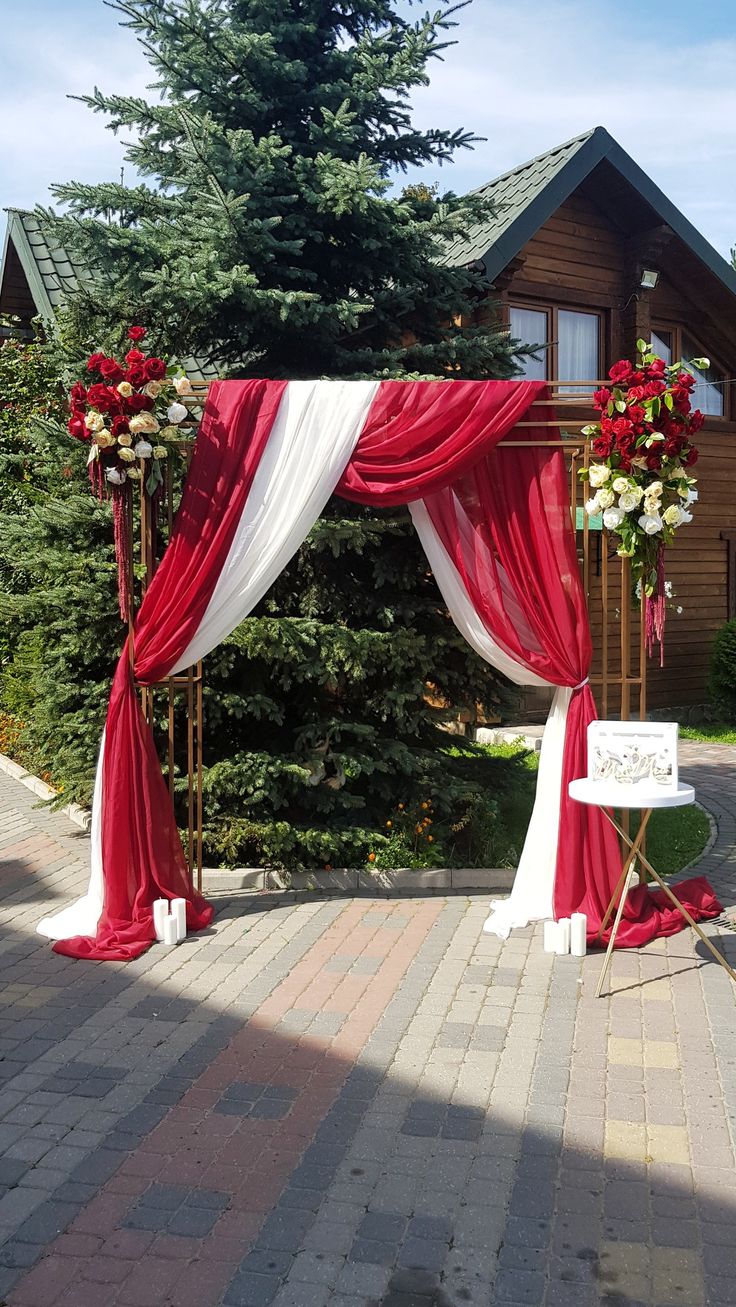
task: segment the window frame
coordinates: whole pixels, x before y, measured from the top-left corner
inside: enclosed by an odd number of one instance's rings
[[[507,302],[507,320],[509,333],[511,330],[511,310],[516,309],[545,313],[547,322],[549,346],[542,356],[547,364],[547,382],[563,385],[572,385],[576,382],[599,383],[605,371],[605,355],[607,343],[607,315],[606,310],[568,302],[559,304],[515,297]],[[560,378],[558,374],[559,362],[559,311],[578,313],[597,318],[599,323],[598,336],[598,376],[594,378],[573,378],[568,381]]]
[[[699,338],[689,327],[676,323],[661,320],[652,322],[651,327],[652,332],[657,334],[664,332],[671,334],[673,345],[673,362],[681,360],[683,352],[683,336],[686,335],[701,349]],[[723,412],[719,414],[704,414],[706,426],[712,422],[719,423],[726,423],[731,421],[731,413],[730,392],[726,380],[728,375],[727,370],[717,357],[713,356],[712,352],[704,348],[698,357],[708,357],[713,367],[720,371],[724,379],[723,398]]]

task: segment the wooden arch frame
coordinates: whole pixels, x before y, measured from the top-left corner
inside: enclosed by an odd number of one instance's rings
[[[590,438],[581,432],[595,417],[591,391],[611,383],[608,379],[550,383],[550,418],[541,424],[561,431],[558,440],[523,439],[524,428],[539,429],[539,421],[520,421],[514,431],[522,433],[518,439],[502,441],[498,449],[541,446],[562,449],[568,463],[571,511],[594,643],[594,658],[590,679],[602,718],[617,712],[624,721],[634,715],[643,720],[646,715],[647,670],[642,601],[637,614],[633,608],[630,559],[618,558],[607,531],[601,525],[599,534],[591,525],[583,506],[587,491],[577,472],[590,464]],[[167,715],[167,773],[170,796],[174,800],[176,739],[175,714],[177,696],[184,696],[186,712],[187,837],[185,851],[192,883],[201,893],[203,864],[203,673],[201,660],[191,668],[152,686],[140,686],[142,709],[152,731],[163,697]],[[136,587],[141,601],[156,569],[156,520],[141,478],[138,543],[135,539],[132,499],[128,501],[128,566],[131,609],[128,615],[129,631],[133,630]],[[193,395],[184,399],[191,416],[181,426],[193,431],[198,425],[197,413],[205,402],[210,382],[193,382]],[[171,531],[173,525],[175,492],[173,466],[167,463],[160,507]],[[188,466],[195,444],[191,435],[178,441],[176,446]],[[592,545],[597,536],[600,542],[599,558],[594,566]],[[611,613],[619,630],[611,639]],[[568,392],[571,385],[586,388],[576,395]],[[136,582],[135,556],[141,560]]]

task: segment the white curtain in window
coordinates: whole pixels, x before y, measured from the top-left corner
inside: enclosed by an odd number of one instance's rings
[[[542,311],[514,307],[510,308],[510,330],[512,337],[528,345],[543,345],[547,343],[547,314]],[[547,380],[547,351],[542,351],[538,360],[531,358],[525,358],[519,361],[523,369],[521,375],[526,380]]]
[[[558,313],[558,380],[563,381],[571,380],[589,382],[597,380],[599,371],[599,316],[595,314],[560,309]],[[589,390],[589,386],[563,387],[567,393]]]

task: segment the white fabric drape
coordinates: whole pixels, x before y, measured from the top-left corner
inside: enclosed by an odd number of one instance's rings
[[[294,381],[287,385],[223,569],[194,639],[170,675],[188,667],[216,647],[252,611],[303,542],[328,501],[353,452],[380,382]],[[93,793],[91,871],[88,893],[64,910],[43,920],[36,930],[53,940],[95,934],[103,903],[103,874],[101,840],[104,734]]]
[[[94,935],[103,905],[103,877],[101,823],[102,801],[102,781],[105,740],[105,734],[103,730],[95,778],[90,833],[90,878],[86,894],[63,910],[42,920],[37,927],[37,932],[50,939],[63,939],[83,935]]]
[[[553,915],[553,896],[559,829],[560,798],[566,723],[572,689],[557,686],[545,729],[540,756],[534,808],[510,897],[506,900],[493,901],[484,929],[505,938],[512,928],[525,926],[532,920],[546,919]],[[460,575],[435,528],[424,503],[417,501],[409,505],[412,519],[446,605],[458,629],[478,655],[517,685],[548,686],[552,684],[512,657],[495,642],[479,618]]]

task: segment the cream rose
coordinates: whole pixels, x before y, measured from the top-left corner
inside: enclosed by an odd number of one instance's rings
[[[181,434],[176,426],[172,425],[167,425],[159,432],[164,439],[174,439],[179,438]]]
[[[153,456],[158,459],[163,459],[167,457],[168,452],[165,446],[159,445],[153,448]]]
[[[626,514],[617,506],[613,506],[606,509],[603,515],[603,521],[605,528],[611,531],[618,528],[625,518]]]
[[[160,381],[152,380],[145,385],[143,389],[144,394],[149,397],[155,399],[160,395],[162,387]]]
[[[150,412],[143,412],[136,415],[130,419],[129,424],[131,432],[138,434],[155,434],[159,432],[160,428],[158,421]]]
[[[170,423],[177,425],[186,419],[188,412],[187,408],[183,404],[175,403],[168,408],[167,415]]]
[[[130,397],[133,393],[133,387],[131,383],[127,381],[122,381],[117,386],[117,392],[124,397]]]
[[[659,514],[649,514],[645,513],[638,518],[638,523],[647,535],[652,535],[662,531],[662,520]]]
[[[176,393],[180,396],[191,396],[194,392],[190,380],[185,376],[175,378],[173,383]]]
[[[119,451],[119,455],[122,460],[127,463],[134,462],[136,456],[132,449],[123,447]]]
[[[99,432],[105,427],[105,420],[101,413],[95,410],[91,410],[85,417],[85,425],[88,430],[92,432]]]
[[[118,442],[120,446],[125,447],[132,445],[132,438],[129,432],[122,432],[118,438]]]
[[[115,444],[115,439],[109,431],[103,430],[98,433],[96,437],[96,442],[99,447],[103,449],[109,448]]]
[[[589,470],[589,483],[592,488],[596,489],[601,487],[610,479],[610,469],[603,464],[592,464]]]
[[[142,479],[142,475],[140,469],[133,467],[127,471],[128,479],[139,481]]]
[[[662,495],[664,487],[661,481],[655,481],[645,488],[645,493],[647,497],[658,497]]]
[[[672,504],[663,512],[662,517],[664,523],[669,526],[676,528],[681,524],[683,511],[678,504]]]
[[[621,476],[615,478],[612,484],[612,488],[616,494],[624,494],[630,489],[631,483],[628,478]]]
[[[598,491],[597,497],[600,507],[605,510],[611,507],[615,501],[615,497],[613,491],[609,488],[603,488]]]

